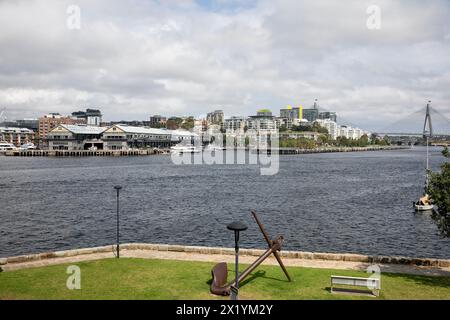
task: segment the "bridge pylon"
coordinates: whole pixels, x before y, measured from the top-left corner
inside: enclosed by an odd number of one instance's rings
[[[426,113],[423,130],[423,136],[424,138],[428,137],[432,137],[433,133],[431,117],[430,112],[430,107],[431,101],[428,101],[426,108]],[[428,124],[428,130],[427,127],[427,122]]]

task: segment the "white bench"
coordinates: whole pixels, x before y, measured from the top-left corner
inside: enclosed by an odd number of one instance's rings
[[[335,285],[343,285],[348,286],[365,287],[376,296],[378,296],[381,289],[381,282],[379,278],[367,278],[357,277],[341,276],[331,275],[331,292],[334,293],[333,289]],[[344,290],[339,290],[342,291]]]

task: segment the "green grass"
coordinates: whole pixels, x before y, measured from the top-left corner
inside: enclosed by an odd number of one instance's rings
[[[209,294],[212,263],[122,258],[75,263],[81,270],[81,290],[69,290],[66,286],[68,275],[66,271],[68,265],[59,265],[0,273],[0,299],[229,299]],[[330,274],[367,277],[366,272],[292,267],[288,268],[294,282],[288,282],[278,266],[261,266],[245,280],[240,289],[240,299],[404,299],[450,299],[450,277],[417,276],[382,273],[381,283],[382,287],[380,298],[329,293]],[[233,277],[233,265],[229,265],[229,278]]]

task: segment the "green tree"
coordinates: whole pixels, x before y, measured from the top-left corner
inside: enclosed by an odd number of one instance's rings
[[[320,124],[316,122],[315,121],[310,129],[312,131],[324,134],[329,134],[328,130],[320,125]]]
[[[445,237],[450,237],[450,162],[446,161],[441,166],[440,172],[428,172],[429,176],[429,181],[427,191],[436,207],[437,207],[433,214],[433,217],[437,224],[441,234]],[[449,159],[449,154],[448,147],[445,147],[442,153],[445,158]]]
[[[169,129],[174,130],[179,129],[184,119],[176,117],[172,117],[168,119],[166,123],[166,128]]]
[[[181,128],[186,130],[190,130],[194,128],[194,119],[193,117],[189,117],[183,121],[181,125]]]
[[[324,134],[322,134],[318,136],[318,142],[321,144],[326,144],[328,143],[330,139],[328,135]]]
[[[365,134],[361,136],[358,140],[358,146],[363,147],[367,146],[368,144],[369,146],[369,139],[367,135],[368,134]]]

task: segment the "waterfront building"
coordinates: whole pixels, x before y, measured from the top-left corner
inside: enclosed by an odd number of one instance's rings
[[[48,133],[46,139],[49,150],[90,150],[94,149],[99,150],[103,150],[103,142],[101,138],[103,132],[106,128],[102,127],[82,125],[60,124]]]
[[[23,144],[26,143],[33,142],[35,138],[35,132],[32,130],[27,128],[7,127],[0,127],[0,140],[2,141],[6,141],[13,144],[17,147],[19,147]]]
[[[165,127],[165,126],[167,122],[167,117],[164,117],[160,115],[154,115],[150,117],[150,119],[149,126],[155,128]]]
[[[291,138],[295,139],[302,138],[310,139],[316,141],[317,141],[320,134],[320,133],[313,131],[293,131],[295,132],[284,133],[280,133],[280,139],[283,138]]]
[[[84,123],[90,126],[100,126],[100,125],[102,121],[102,115],[100,111],[101,110],[93,109],[86,109],[86,111],[77,111],[72,113],[72,117],[76,119],[84,120]]]
[[[178,129],[176,130],[164,130],[169,133],[171,137],[171,145],[178,144],[178,143],[193,144],[193,145],[197,143],[198,139],[200,139],[200,136],[196,133],[190,131]]]
[[[105,150],[126,150],[132,148],[168,148],[181,142],[194,144],[200,135],[186,130],[173,130],[141,127],[127,126],[128,125],[117,124],[105,130],[102,135]]]
[[[250,129],[258,131],[275,131],[277,128],[277,122],[274,116],[272,116],[272,112],[268,109],[262,109],[257,111],[257,115],[253,116],[250,116],[247,122],[247,126],[249,130]]]
[[[237,116],[233,116],[224,120],[224,129],[227,131],[238,131],[242,130],[242,132],[247,124],[247,120],[245,117]]]
[[[121,124],[117,124],[105,130],[102,136],[105,150],[126,150],[136,148],[166,148],[171,146],[171,130],[131,126]]]
[[[339,127],[338,132],[339,132],[338,136],[345,137],[349,139],[353,139],[355,140],[360,139],[363,135],[367,135],[369,138],[371,133],[362,129],[344,125]]]
[[[287,130],[291,130],[293,126],[303,126],[310,125],[310,124],[306,119],[286,118],[278,117],[274,120],[276,120],[277,128],[281,128],[283,125]]]
[[[339,130],[338,126],[336,122],[331,120],[332,119],[319,119],[315,121],[317,123],[322,127],[326,128],[330,137],[332,140],[336,140],[339,134]]]
[[[208,113],[206,119],[209,124],[222,124],[224,120],[224,114],[222,110],[215,110],[215,111]]]

